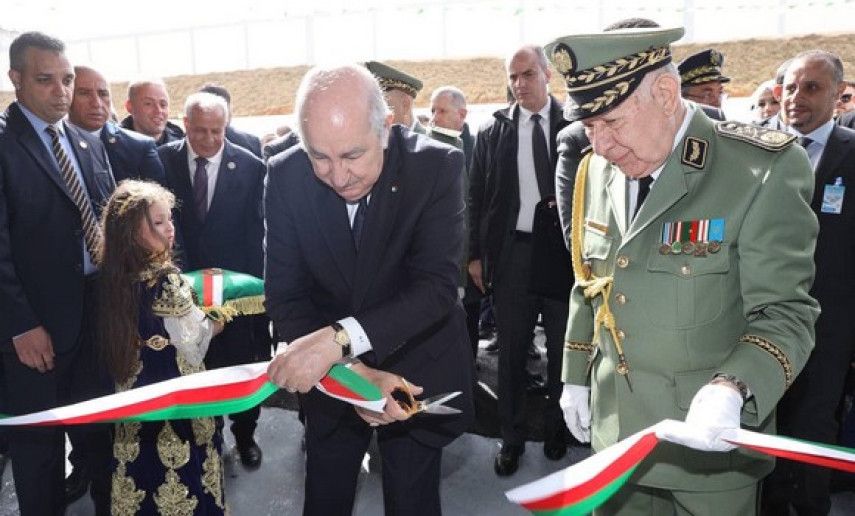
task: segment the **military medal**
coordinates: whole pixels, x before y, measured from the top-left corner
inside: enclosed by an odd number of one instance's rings
[[[681,255],[700,257],[706,257],[708,253],[713,254],[720,251],[724,237],[725,221],[721,219],[702,219],[683,221],[666,222],[663,226],[659,251],[661,255]]]
[[[707,248],[709,252],[710,253],[714,254],[718,252],[721,248],[721,244],[717,241],[710,241]]]

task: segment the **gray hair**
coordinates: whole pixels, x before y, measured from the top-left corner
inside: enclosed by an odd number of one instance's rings
[[[840,59],[837,55],[827,51],[818,49],[815,49],[802,52],[796,55],[790,62],[788,68],[796,61],[806,61],[819,60],[825,62],[828,69],[832,74],[832,78],[835,85],[840,84],[844,79],[844,71],[842,63]]]
[[[466,99],[464,94],[458,87],[448,85],[436,88],[431,94],[430,101],[432,103],[441,96],[445,95],[449,97],[453,106],[457,109],[466,108]]]
[[[194,109],[205,111],[216,109],[220,109],[226,121],[229,117],[229,111],[228,106],[224,98],[214,94],[205,92],[197,92],[189,95],[186,100],[184,106],[184,116],[191,119],[191,114]]]
[[[145,78],[143,79],[138,79],[130,82],[128,86],[127,94],[127,98],[130,99],[136,94],[138,90],[144,87],[153,85],[157,86],[161,86],[165,91],[167,91],[165,82],[159,78]]]
[[[303,78],[296,92],[295,107],[295,113],[297,117],[297,131],[301,141],[305,141],[305,112],[309,98],[315,93],[327,89],[340,80],[346,77],[357,77],[364,86],[364,92],[354,92],[365,94],[369,110],[369,127],[378,138],[384,137],[385,122],[386,118],[391,112],[376,77],[364,67],[359,65],[349,64],[330,67],[316,66],[310,69]]]
[[[61,54],[65,52],[65,45],[61,40],[52,37],[40,32],[26,32],[21,34],[13,40],[9,48],[9,54],[10,68],[17,71],[23,71],[25,64],[24,54],[28,48],[35,48],[50,51]]]

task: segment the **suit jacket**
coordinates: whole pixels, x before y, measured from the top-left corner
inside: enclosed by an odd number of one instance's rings
[[[217,267],[261,277],[263,266],[262,240],[264,231],[261,207],[265,169],[263,163],[247,150],[225,141],[214,193],[204,222],[200,221],[193,208],[194,204],[187,153],[188,142],[184,139],[159,147],[157,151],[165,169],[167,182],[179,201],[175,224],[180,228],[186,252],[184,270],[194,270],[210,267]]]
[[[247,132],[241,131],[230,125],[226,127],[225,136],[228,141],[249,151],[258,158],[262,159],[262,153],[260,139],[256,136]]]
[[[291,341],[347,316],[354,316],[366,332],[373,350],[358,357],[369,365],[399,374],[424,387],[426,395],[460,390],[463,394],[449,403],[464,411],[462,415],[447,417],[416,417],[393,426],[410,431],[413,437],[430,446],[444,446],[467,428],[472,416],[472,360],[462,307],[457,299],[457,278],[462,248],[464,221],[462,152],[398,126],[391,128],[382,171],[371,193],[359,253],[355,252],[345,201],[316,177],[304,150],[296,146],[270,160],[265,198],[266,232],[266,310],[285,341]],[[353,407],[313,391],[302,398],[310,421],[317,415],[310,428],[322,434],[332,430],[341,416]]]
[[[572,290],[562,378],[566,383],[592,386],[592,447],[597,451],[664,418],[684,420],[695,393],[717,373],[731,374],[745,381],[753,394],[742,409],[742,424],[758,431],[774,432],[776,404],[805,363],[813,345],[817,303],[808,293],[814,277],[813,252],[819,224],[809,205],[814,186],[805,152],[786,135],[736,122],[715,123],[696,110],[684,137],[676,146],[633,221],[628,223],[625,175],[600,156],[591,156],[585,192],[582,256],[597,277],[613,276],[611,305],[629,366],[632,388],[615,370],[617,354],[609,332],[601,326],[595,342],[595,313],[602,304],[601,296],[588,300],[579,284]],[[663,442],[636,472],[637,483],[654,487],[698,491],[729,490],[756,482],[771,470],[772,462],[740,449],[727,453],[706,453]],[[723,233],[699,241],[720,241],[720,250],[703,255],[662,253],[665,223],[723,219]]]
[[[855,111],[851,111],[843,114],[839,116],[836,120],[837,124],[851,129],[855,129]]]
[[[82,224],[79,211],[71,198],[52,156],[15,102],[0,117],[0,307],[0,349],[11,351],[11,338],[38,326],[43,325],[51,336],[55,352],[59,354],[74,349],[81,329],[84,285]],[[113,179],[103,160],[98,167],[95,162],[99,153],[103,157],[104,150],[99,141],[91,135],[65,123],[66,132],[82,172],[89,195],[96,210],[105,203],[112,189]]]
[[[156,145],[159,146],[184,138],[185,134],[182,128],[175,124],[167,120],[165,128],[159,139],[155,141]],[[129,115],[120,122],[120,126],[125,129],[137,132],[134,126],[134,121],[132,115]]]
[[[152,138],[120,127],[108,121],[101,130],[100,138],[107,152],[116,183],[126,179],[140,179],[154,181],[162,185],[166,185],[165,173],[157,153],[155,142]]]
[[[515,229],[520,206],[519,193],[519,179],[517,167],[518,134],[517,130],[519,109],[517,105],[494,112],[493,119],[480,128],[476,140],[471,168],[468,197],[470,238],[469,243],[469,261],[481,259],[484,270],[485,287],[490,288],[506,254],[508,243],[512,240],[509,236]],[[568,124],[563,117],[561,104],[550,96],[550,121],[549,142],[551,164],[557,161],[557,147],[555,143],[558,132]],[[542,197],[554,196],[555,191],[551,190]],[[549,181],[550,186],[554,189],[554,181]]]

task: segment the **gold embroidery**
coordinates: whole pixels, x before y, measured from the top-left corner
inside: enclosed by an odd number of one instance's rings
[[[197,373],[205,370],[203,362],[197,365],[193,365],[185,359],[182,353],[176,350],[176,362],[180,373],[185,376],[191,374]]]
[[[777,346],[767,339],[754,335],[743,335],[739,341],[755,345],[772,355],[779,363],[783,370],[785,377],[785,385],[789,388],[794,378],[794,374],[792,364],[788,356]]]
[[[121,463],[132,462],[136,460],[140,452],[139,433],[141,426],[141,422],[125,422],[115,424],[115,434],[113,450],[115,458]]]
[[[636,80],[632,78],[628,80],[616,83],[613,88],[610,88],[604,91],[603,94],[597,97],[590,102],[582,105],[581,109],[594,113],[599,111],[604,108],[610,106],[617,99],[621,96],[627,94],[631,83]]]
[[[164,317],[179,317],[189,313],[194,304],[193,299],[193,290],[191,284],[178,274],[172,273],[168,274],[162,285],[162,290],[160,294],[152,303],[152,311],[155,316]]]
[[[207,450],[207,457],[203,464],[202,486],[204,491],[210,494],[218,507],[224,508],[223,493],[222,489],[223,485],[223,476],[222,461],[220,455],[212,445],[208,443]]]
[[[691,70],[681,75],[681,82],[684,84],[700,84],[711,81],[704,77],[702,81],[692,82],[696,79],[702,76],[713,74],[721,75],[720,66],[706,65]]]
[[[183,516],[192,514],[198,504],[198,499],[194,496],[189,496],[189,488],[180,482],[179,476],[172,468],[166,472],[166,482],[157,488],[157,492],[154,496],[154,500],[158,510],[158,514],[166,516]]]
[[[378,77],[378,81],[382,89],[385,91],[392,89],[398,89],[404,92],[414,98],[418,95],[418,90],[412,85],[401,80]]]
[[[213,437],[215,432],[215,426],[214,419],[210,417],[202,417],[198,418],[195,418],[191,420],[192,427],[195,439],[195,444],[198,446],[203,446],[209,443]]]
[[[139,348],[137,352],[136,364],[134,370],[128,379],[124,382],[116,384],[116,388],[117,392],[127,391],[127,390],[131,389],[136,382],[140,373],[142,372],[143,366],[142,362],[139,358]]]
[[[594,351],[594,346],[592,343],[588,343],[569,341],[571,342],[565,342],[564,347],[566,350],[579,351],[590,353]]]
[[[789,146],[797,137],[786,133],[749,124],[732,121],[718,122],[715,126],[716,133],[728,138],[744,141],[769,151],[779,151]]]
[[[174,431],[169,421],[164,421],[163,429],[159,432],[157,440],[157,449],[161,462],[167,467],[173,469],[177,469],[182,467],[188,463],[190,458],[190,443],[181,439]]]
[[[160,335],[154,335],[146,340],[143,344],[156,351],[160,351],[166,347],[169,343],[168,339]]]
[[[568,92],[575,92],[594,88],[623,79],[635,74],[640,70],[652,67],[671,57],[670,48],[665,46],[644,51],[584,70],[575,75],[565,76],[568,87]]]
[[[553,51],[552,58],[553,65],[560,74],[565,75],[572,72],[575,67],[574,60],[571,54],[569,47],[563,44],[559,44]]]
[[[137,489],[134,480],[126,475],[126,467],[124,463],[120,462],[112,477],[111,506],[111,514],[115,516],[133,516],[139,511],[141,503],[145,497],[146,493],[142,490]]]

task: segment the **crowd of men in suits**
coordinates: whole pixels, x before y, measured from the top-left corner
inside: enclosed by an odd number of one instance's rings
[[[297,93],[297,127],[266,141],[232,127],[230,93],[223,86],[208,84],[185,100],[181,127],[170,120],[170,96],[159,78],[131,82],[124,106],[129,115],[118,123],[107,79],[96,69],[69,64],[62,42],[37,32],[20,35],[10,49],[10,75],[17,97],[0,119],[0,340],[3,410],[18,415],[106,393],[91,348],[93,287],[98,268],[86,239],[86,217],[95,217],[117,183],[130,178],[159,182],[176,194],[177,260],[185,270],[219,267],[266,278],[268,316],[240,317],[212,342],[205,364],[211,368],[270,359],[275,339],[292,343],[271,365],[271,378],[283,387],[299,392],[307,429],[306,514],[350,514],[359,463],[376,426],[384,465],[384,500],[389,514],[438,514],[441,448],[467,428],[473,415],[472,390],[482,304],[490,296],[497,326],[499,414],[502,444],[493,462],[496,475],[513,475],[526,447],[527,356],[538,320],[545,332],[547,375],[543,454],[552,461],[563,458],[570,443],[591,441],[591,404],[594,421],[605,416],[576,372],[578,362],[591,369],[601,351],[565,332],[576,316],[571,300],[572,202],[576,172],[585,155],[609,153],[598,125],[609,111],[579,107],[572,88],[575,66],[603,64],[600,57],[569,61],[595,52],[572,37],[549,48],[523,45],[505,59],[506,81],[514,99],[475,132],[468,128],[465,93],[450,85],[432,91],[430,124],[422,126],[412,109],[423,84],[417,78],[379,62],[309,72]],[[778,432],[794,437],[835,444],[855,338],[848,293],[855,289],[850,264],[855,257],[855,209],[844,188],[855,179],[855,86],[845,80],[838,56],[815,50],[792,57],[752,98],[758,125],[729,124],[720,104],[727,81],[722,53],[710,48],[686,58],[673,70],[680,82],[674,98],[691,116],[720,121],[716,135],[728,131],[756,144],[766,134],[790,134],[805,151],[783,150],[793,139],[782,136],[766,150],[805,155],[815,177],[809,205],[818,221],[811,296],[820,304],[814,350],[777,405]],[[93,425],[70,429],[72,474],[64,478],[63,428],[12,429],[5,433],[22,514],[57,514],[89,489],[98,514],[109,514],[110,428]],[[454,403],[464,414],[448,419],[413,418],[394,403],[380,416],[357,412],[310,389],[334,361],[359,357],[363,373],[391,397],[394,390],[462,391]],[[781,461],[765,483],[762,509],[769,514],[826,514],[830,508],[828,470]],[[259,410],[229,415],[239,457],[247,468],[259,467],[263,454],[254,438]],[[650,30],[651,46],[665,49],[674,38],[641,19],[608,27],[622,52],[634,45],[621,39],[627,27]],[[630,211],[621,233],[629,232],[647,197],[652,183],[629,177],[624,191]],[[749,378],[718,375],[709,384],[737,386],[745,406],[768,393]],[[695,155],[683,154],[682,164],[702,171],[714,137],[695,139]],[[548,83],[555,70],[568,80],[568,105],[549,93]],[[598,255],[588,242],[583,252],[626,269],[625,256]],[[630,293],[614,292],[615,311],[635,309]],[[585,221],[586,232],[613,239],[595,217]],[[644,274],[662,273],[670,265],[651,259]],[[615,94],[619,105],[634,92]]]

